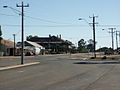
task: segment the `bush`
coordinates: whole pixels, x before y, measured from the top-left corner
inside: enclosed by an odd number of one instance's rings
[[[107,59],[107,57],[105,56],[103,56],[102,59]]]
[[[90,59],[95,59],[95,57],[91,57]]]

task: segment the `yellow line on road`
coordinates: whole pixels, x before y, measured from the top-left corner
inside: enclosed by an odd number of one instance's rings
[[[27,63],[19,65],[9,66],[2,67],[1,66],[0,71],[3,70],[11,69],[21,67],[33,65],[41,63],[39,62],[33,62],[31,63]]]

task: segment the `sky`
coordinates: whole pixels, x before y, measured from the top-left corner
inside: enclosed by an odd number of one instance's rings
[[[13,34],[16,34],[16,42],[21,41],[21,17],[20,12],[21,14],[21,9],[20,7],[16,7],[16,4],[21,5],[22,1],[23,1],[25,5],[29,4],[29,7],[25,7],[24,10],[24,40],[26,40],[26,36],[32,35],[35,36],[43,37],[47,37],[50,35],[48,34],[54,35],[56,36],[61,34],[62,35],[62,39],[68,40],[72,42],[77,46],[77,44],[80,39],[84,39],[86,41],[93,38],[93,33],[92,26],[89,25],[89,23],[92,23],[92,18],[88,18],[90,17],[94,16],[92,15],[99,16],[95,19],[98,24],[96,24],[96,42],[97,42],[96,46],[97,48],[104,47],[110,47],[112,46],[111,41],[111,34],[108,32],[111,31],[107,28],[116,28],[117,31],[120,31],[120,5],[119,7],[120,0],[0,0],[0,24],[2,28],[2,32],[3,34],[2,36],[4,39],[13,41]],[[114,45],[116,49],[116,47],[115,34],[114,35]],[[6,5],[10,8],[3,8],[3,6],[7,6]],[[81,18],[84,20],[79,20],[77,19]],[[118,39],[119,41],[119,36]]]

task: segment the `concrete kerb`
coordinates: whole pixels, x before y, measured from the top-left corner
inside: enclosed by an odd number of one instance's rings
[[[41,55],[29,56],[24,56],[24,58],[33,58],[37,56],[43,57],[48,56],[49,56],[62,55],[64,54],[54,54],[56,55],[52,54],[44,54],[46,55]],[[13,59],[11,58],[16,59],[17,57],[17,59],[22,57],[20,56],[0,56],[0,60],[5,59]],[[66,55],[66,54],[65,53],[65,55]]]
[[[0,56],[0,60],[5,59],[18,59],[22,57],[20,56]],[[24,58],[31,58],[36,56],[24,56]]]
[[[27,66],[33,65],[40,64],[40,62],[30,62],[32,63],[27,63],[19,65],[15,65],[11,66],[0,67],[0,71],[5,70],[17,68]]]

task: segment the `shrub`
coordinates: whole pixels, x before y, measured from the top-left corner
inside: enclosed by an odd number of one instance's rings
[[[102,59],[107,59],[107,57],[105,56],[103,56]]]

